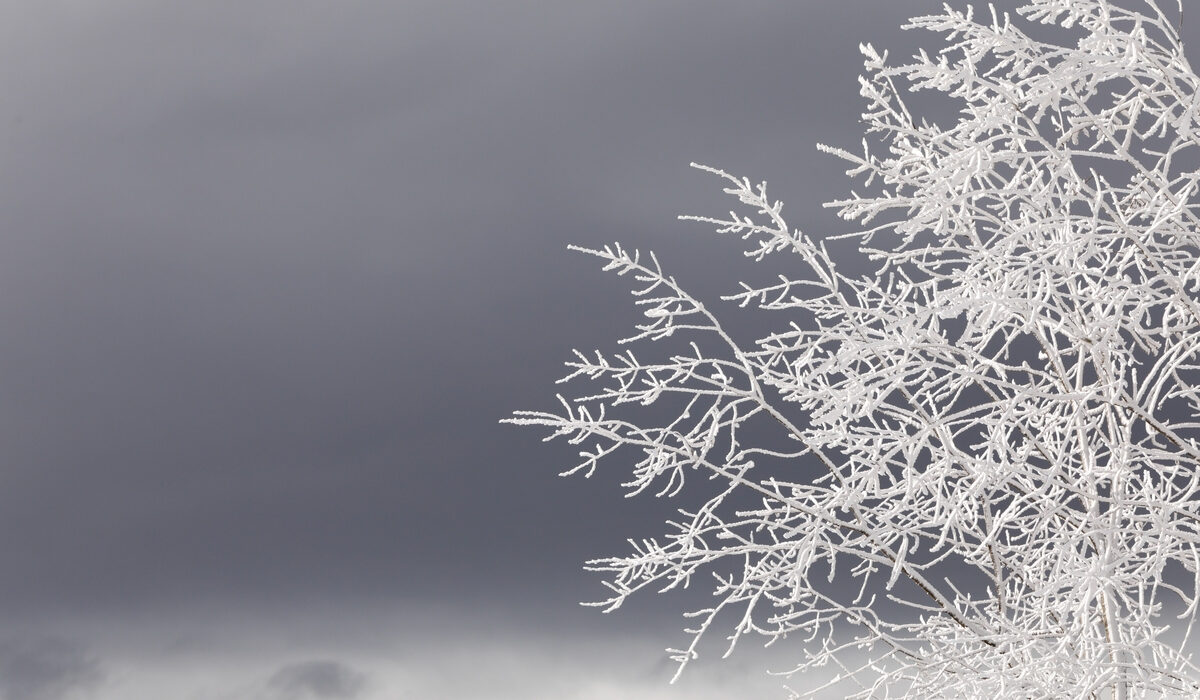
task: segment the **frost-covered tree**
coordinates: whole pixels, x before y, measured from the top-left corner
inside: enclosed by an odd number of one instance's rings
[[[803,672],[830,666],[854,698],[1111,698],[1200,696],[1200,672],[1186,654],[1200,587],[1200,420],[1200,81],[1183,54],[1181,5],[1147,0],[1033,0],[1010,15],[953,10],[912,19],[908,25],[943,35],[946,47],[899,64],[866,45],[862,152],[821,147],[847,163],[860,191],[833,203],[874,272],[868,275],[843,273],[829,247],[787,224],[764,187],[708,167],[743,208],[726,218],[687,217],[743,238],[750,257],[789,256],[792,272],[705,306],[661,269],[657,259],[616,245],[585,251],[636,282],[634,293],[647,318],[625,342],[643,344],[658,357],[577,353],[564,382],[594,383],[555,412],[518,412],[507,422],[545,427],[583,449],[576,470],[590,474],[607,457],[635,454],[629,490],[695,494],[662,537],[633,542],[630,554],[589,562],[607,575],[613,609],[637,590],[713,582],[714,604],[697,612],[690,646],[675,653],[682,670],[707,630],[728,627],[729,648],[748,635],[796,647],[795,696],[819,695]],[[748,344],[733,337],[727,314],[751,313],[751,305],[775,315],[777,330]],[[934,91],[956,103],[954,117],[919,116],[918,91]],[[666,421],[652,422],[636,403],[673,409]]]

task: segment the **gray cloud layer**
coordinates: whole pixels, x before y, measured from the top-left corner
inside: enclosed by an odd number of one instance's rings
[[[847,183],[813,143],[856,144],[858,41],[907,49],[922,40],[896,31],[904,17],[939,6],[931,0],[585,3],[273,0],[255,3],[174,3],[116,0],[93,6],[64,2],[0,3],[0,449],[0,618],[30,627],[111,616],[172,634],[154,610],[320,609],[333,617],[383,601],[403,605],[432,601],[524,612],[527,628],[570,628],[595,618],[573,602],[601,592],[593,577],[578,573],[581,560],[621,550],[625,536],[655,534],[671,509],[653,499],[621,500],[615,473],[586,484],[554,477],[574,455],[495,422],[513,409],[550,406],[557,369],[571,347],[610,346],[634,319],[623,286],[564,250],[566,243],[600,244],[615,239],[659,251],[684,282],[722,292],[738,247],[673,220],[677,213],[723,211],[718,186],[685,168],[695,159],[770,182],[796,224],[818,232],[837,225],[818,202],[844,193]],[[88,678],[88,658],[50,653],[46,677]],[[651,600],[637,623],[678,619]],[[512,621],[488,630],[497,639],[513,634]]]
[[[336,700],[351,700],[360,696],[367,686],[367,679],[364,674],[340,662],[328,660],[315,660],[288,664],[273,674],[267,684],[268,688],[275,692],[283,700],[302,700],[306,698]]]
[[[94,690],[104,678],[99,662],[80,645],[67,639],[55,637],[28,637],[0,641],[0,697],[4,700],[65,700],[72,697],[77,697],[77,693]]]
[[[3,26],[22,28],[0,49],[4,170],[0,178],[0,325],[9,330],[0,353],[0,428],[5,484],[0,493],[0,606],[114,608],[201,597],[357,594],[400,596],[474,587],[465,579],[482,570],[515,586],[621,543],[601,522],[654,525],[657,505],[612,506],[612,491],[556,482],[552,452],[533,452],[528,436],[494,425],[510,409],[545,402],[557,364],[574,341],[610,342],[630,318],[621,290],[563,251],[565,243],[636,237],[670,246],[676,212],[712,199],[684,165],[693,158],[749,171],[792,172],[796,210],[812,209],[808,189],[835,192],[794,163],[813,159],[813,140],[851,138],[843,123],[854,93],[855,39],[888,32],[918,2],[890,4],[870,27],[832,32],[872,2],[809,5],[685,3],[540,6],[532,3],[321,3],[179,6],[129,0],[79,14],[55,3],[5,6]]]

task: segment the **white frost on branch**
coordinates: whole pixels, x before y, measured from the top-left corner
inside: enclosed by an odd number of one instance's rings
[[[613,454],[641,453],[626,484],[631,493],[680,494],[693,473],[720,484],[698,508],[681,509],[664,536],[631,543],[631,554],[591,561],[588,568],[609,574],[610,610],[641,588],[671,589],[711,572],[715,604],[693,613],[692,644],[673,653],[682,670],[722,611],[737,610],[728,649],[748,634],[796,645],[798,664],[788,674],[833,665],[855,698],[1167,697],[1200,696],[1200,675],[1170,626],[1191,629],[1196,616],[1200,563],[1200,235],[1196,197],[1200,172],[1200,82],[1184,55],[1174,3],[1036,0],[1010,15],[955,10],[914,18],[907,26],[943,35],[946,48],[899,65],[866,44],[862,153],[821,146],[847,163],[865,191],[832,203],[875,268],[867,277],[843,274],[825,245],[790,227],[764,187],[705,166],[742,206],[727,218],[689,217],[745,239],[747,256],[794,255],[796,273],[728,295],[724,313],[755,305],[784,319],[779,330],[748,344],[734,339],[717,313],[685,292],[654,258],[615,245],[584,252],[602,259],[605,269],[632,276],[646,319],[625,342],[682,343],[684,349],[649,363],[632,354],[577,354],[564,381],[600,385],[562,403],[562,412],[518,412],[506,422],[543,427],[581,447],[578,469],[590,473]],[[944,93],[961,107],[952,124],[918,118],[905,97],[920,89]],[[626,404],[653,404],[670,395],[675,417],[649,426],[622,413]],[[1062,42],[1038,41],[1021,29],[1032,21],[1061,27]],[[752,426],[771,425],[781,439],[746,444]]]

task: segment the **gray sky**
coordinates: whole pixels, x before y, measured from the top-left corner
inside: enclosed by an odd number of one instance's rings
[[[779,681],[759,678],[756,662],[707,658],[673,688],[662,649],[684,641],[676,604],[652,597],[608,617],[575,603],[602,594],[597,577],[578,571],[583,559],[622,552],[625,537],[657,534],[671,504],[621,498],[616,471],[587,482],[557,478],[574,451],[496,421],[515,409],[549,407],[570,348],[610,347],[634,320],[625,286],[564,246],[614,241],[657,250],[684,283],[716,293],[737,248],[674,215],[725,210],[718,183],[686,168],[696,160],[769,182],[797,225],[819,235],[838,224],[818,203],[847,191],[840,165],[815,151],[814,143],[857,144],[859,41],[907,52],[926,37],[900,35],[903,18],[941,6],[932,0],[566,2],[287,0],[188,3],[153,0],[0,0],[0,593],[0,699],[100,698],[707,698],[769,696]]]

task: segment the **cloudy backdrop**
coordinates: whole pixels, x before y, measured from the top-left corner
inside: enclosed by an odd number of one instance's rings
[[[859,41],[907,52],[926,39],[896,30],[905,17],[938,8],[935,0],[646,1],[270,0],[167,2],[160,0],[0,0],[0,696],[5,700],[103,699],[682,698],[780,697],[779,681],[759,675],[773,660],[751,653],[721,662],[710,652],[674,687],[663,649],[683,641],[679,601],[649,597],[612,616],[577,605],[604,594],[597,577],[579,571],[583,559],[622,552],[625,537],[657,533],[669,503],[621,499],[616,471],[589,481],[557,478],[573,450],[496,421],[516,409],[548,408],[570,348],[609,347],[635,320],[623,285],[565,246],[613,241],[654,250],[688,286],[720,293],[737,247],[674,216],[724,211],[718,183],[686,168],[696,160],[770,182],[797,225],[820,236],[838,224],[818,203],[846,192],[838,163],[815,152],[814,143],[857,144]]]

